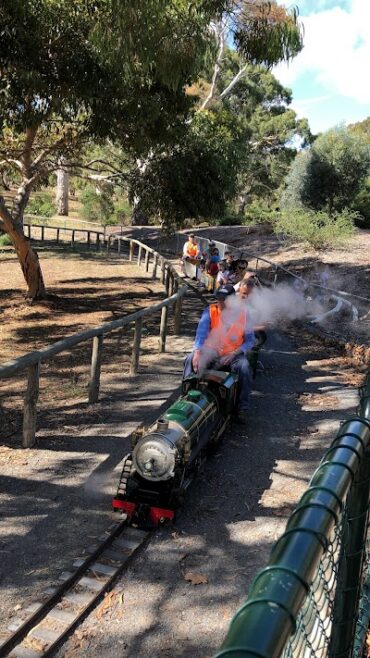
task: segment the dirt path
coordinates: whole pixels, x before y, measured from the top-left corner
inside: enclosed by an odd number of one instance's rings
[[[352,413],[357,403],[357,391],[352,387],[360,382],[361,376],[356,374],[348,361],[298,333],[294,328],[291,337],[277,333],[271,336],[263,357],[265,369],[258,377],[253,395],[251,416],[246,431],[233,427],[228,433],[215,455],[209,459],[203,472],[193,484],[175,528],[160,531],[131,569],[117,584],[109,600],[99,606],[60,653],[58,657],[81,658],[88,653],[91,658],[120,656],[147,658],[179,657],[184,658],[206,658],[213,654],[221,642],[233,613],[243,600],[256,571],[266,564],[272,544],[281,533],[288,517],[317,465],[325,448],[333,438],[341,420]],[[203,584],[196,585],[184,578],[189,571],[204,580]]]

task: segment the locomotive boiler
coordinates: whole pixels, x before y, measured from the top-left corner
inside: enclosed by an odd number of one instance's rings
[[[237,377],[234,373],[210,370],[204,372],[202,376],[193,375],[183,380],[181,396],[162,414],[160,418],[141,435],[135,434],[133,439],[132,450],[123,460],[123,467],[117,493],[113,500],[113,507],[126,513],[130,521],[141,526],[153,526],[170,522],[174,519],[175,511],[182,503],[184,494],[195,473],[199,468],[209,449],[216,444],[225,430],[235,407],[237,387]]]

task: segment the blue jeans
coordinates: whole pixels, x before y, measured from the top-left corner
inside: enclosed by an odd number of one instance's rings
[[[221,366],[218,358],[208,365],[209,369],[217,369],[226,371],[230,371],[238,375],[238,380],[237,403],[238,411],[246,412],[249,408],[249,397],[251,389],[251,384],[252,380],[250,367],[247,357],[243,354],[237,354],[227,366]],[[185,358],[183,376],[184,378],[194,374],[192,363],[194,351]]]

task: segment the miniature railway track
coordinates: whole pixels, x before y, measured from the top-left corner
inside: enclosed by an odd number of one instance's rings
[[[18,617],[12,620],[8,628],[8,635],[0,645],[0,658],[44,658],[51,655],[63,642],[69,634],[109,588],[120,573],[127,567],[131,557],[146,543],[151,533],[126,526],[126,519],[113,525],[98,539],[96,544],[88,547],[86,557],[75,559],[72,570],[63,572],[59,577],[60,585],[46,590],[39,600],[18,612]]]

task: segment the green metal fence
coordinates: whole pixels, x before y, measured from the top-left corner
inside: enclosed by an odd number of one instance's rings
[[[360,403],[357,416],[342,424],[338,433],[314,474],[309,485],[288,521],[285,532],[273,547],[268,566],[258,574],[252,584],[247,600],[234,616],[224,643],[214,658],[325,658],[361,658],[370,618],[370,579],[368,530],[370,480],[370,372],[360,393]]]

